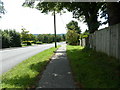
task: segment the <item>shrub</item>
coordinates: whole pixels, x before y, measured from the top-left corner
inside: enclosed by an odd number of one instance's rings
[[[30,43],[36,44],[36,42],[34,41]]]
[[[9,32],[10,38],[11,36],[10,42],[10,46],[13,47],[21,47],[21,43],[20,34],[14,30],[10,30]]]
[[[9,48],[10,46],[10,38],[9,34],[1,30],[0,31],[1,35],[0,36],[2,44],[2,47],[0,47],[1,48]]]
[[[31,45],[31,42],[27,42],[27,45]]]
[[[15,47],[20,47],[21,45],[21,38],[19,33],[14,30],[3,30],[5,31],[0,30],[0,42],[2,43],[0,47],[0,48],[4,48]]]
[[[77,45],[78,41],[79,34],[74,31],[76,30],[68,30],[67,34],[66,35],[66,40],[68,44],[73,45]]]
[[[36,44],[42,44],[42,42],[36,42]]]

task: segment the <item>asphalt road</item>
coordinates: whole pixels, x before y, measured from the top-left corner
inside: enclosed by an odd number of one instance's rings
[[[49,44],[37,45],[33,46],[25,47],[18,48],[10,49],[1,50],[0,53],[0,67],[1,71],[0,69],[0,75],[4,73],[5,72],[6,72],[12,68],[16,65],[24,60],[25,60],[30,57],[40,52],[50,48],[53,47],[54,47],[54,42],[53,44]],[[66,42],[63,42],[59,43],[56,44],[61,45],[65,43]]]

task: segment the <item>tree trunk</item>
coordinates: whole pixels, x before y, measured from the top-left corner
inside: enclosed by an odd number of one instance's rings
[[[88,28],[90,33],[94,33],[97,29],[98,31],[99,26],[99,22],[97,20],[97,15],[94,15],[94,18],[91,14],[92,17],[89,17],[85,16],[87,22]]]
[[[120,1],[119,3],[117,2],[108,2],[107,5],[108,19],[109,26],[120,23]]]

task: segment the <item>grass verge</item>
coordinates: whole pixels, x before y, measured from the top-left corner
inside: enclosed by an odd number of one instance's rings
[[[44,69],[47,64],[50,60],[50,59],[54,53],[55,50],[56,52],[57,48],[53,48],[55,47],[48,49],[37,54],[33,56],[22,62],[13,68],[9,71],[3,74],[0,78],[2,79],[1,84],[2,88],[25,88],[34,87],[36,86],[36,82],[38,79],[38,77]]]
[[[74,77],[77,83],[79,83],[80,87],[85,88],[120,88],[120,73],[119,71],[120,65],[117,60],[111,57],[109,57],[105,54],[98,52],[93,51],[95,50],[88,49],[78,46],[72,46],[68,45],[67,48],[67,54],[68,58],[70,61],[71,68],[73,72]]]

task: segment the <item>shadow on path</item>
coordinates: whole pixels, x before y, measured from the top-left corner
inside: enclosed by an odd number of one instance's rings
[[[52,59],[46,68],[46,69],[43,74],[41,80],[39,82],[38,88],[75,88],[75,85],[72,77],[70,68],[69,63],[67,59],[66,52],[66,47],[65,45],[61,47],[56,51],[56,52],[54,56],[53,55]]]

